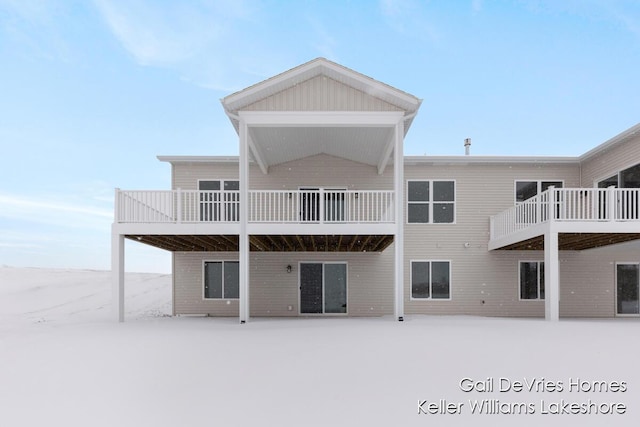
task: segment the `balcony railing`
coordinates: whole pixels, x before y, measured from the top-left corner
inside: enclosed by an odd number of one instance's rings
[[[552,187],[538,195],[516,205],[496,215],[491,218],[491,239],[498,239],[535,225],[551,221],[573,221],[594,222],[617,221],[640,221],[640,189],[622,189],[610,188],[606,189],[592,188],[556,188]]]
[[[253,223],[394,223],[394,191],[321,190],[249,190],[248,195],[248,222]],[[132,191],[116,190],[115,220],[119,223],[231,223],[238,222],[241,207],[239,202],[240,196],[238,191],[208,191],[186,190],[160,191]]]

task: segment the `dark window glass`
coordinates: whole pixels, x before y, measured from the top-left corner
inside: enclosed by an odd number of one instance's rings
[[[205,298],[222,298],[222,262],[206,262],[205,265],[204,290],[204,294]]]
[[[617,264],[617,314],[638,314],[640,310],[639,301],[639,266],[636,264]]]
[[[224,298],[232,299],[239,298],[239,262],[224,262]]]
[[[624,170],[620,174],[620,188],[640,188],[640,164],[634,166]]]
[[[598,188],[608,188],[612,186],[617,188],[618,186],[618,176],[617,174],[598,182]]]
[[[520,287],[521,299],[538,299],[538,262],[520,262]]]
[[[537,195],[537,181],[516,181],[516,202],[522,202],[528,199]]]
[[[541,184],[541,190],[542,192],[546,191],[549,187],[562,188],[564,184],[560,181],[542,181]]]
[[[239,181],[224,181],[224,189],[228,191],[238,191],[239,189]]]
[[[454,223],[454,203],[434,203],[433,210],[433,223]]]
[[[413,298],[430,298],[430,262],[411,262],[411,290]]]
[[[408,181],[408,201],[429,201],[429,181]]]
[[[437,299],[448,299],[450,296],[450,285],[449,262],[435,262],[435,261],[431,263],[432,265],[432,298]]]
[[[453,202],[455,195],[455,186],[453,181],[433,181],[433,201],[446,201]]]
[[[202,191],[218,191],[221,189],[220,185],[220,181],[199,181],[198,186],[199,184],[199,190]]]
[[[426,204],[411,204],[411,202],[408,206],[408,223],[429,223],[429,205],[425,203]]]

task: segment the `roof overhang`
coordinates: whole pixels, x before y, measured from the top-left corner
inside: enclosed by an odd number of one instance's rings
[[[640,123],[637,124],[608,140],[591,150],[580,156],[580,161],[584,162],[598,155],[599,154],[608,150],[619,144],[626,142],[632,139],[640,136]]]

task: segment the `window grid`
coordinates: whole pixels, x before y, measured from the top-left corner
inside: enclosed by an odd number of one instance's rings
[[[407,183],[407,224],[451,224],[455,223],[455,180],[409,180]]]

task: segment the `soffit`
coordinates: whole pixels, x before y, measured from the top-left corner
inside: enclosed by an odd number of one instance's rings
[[[250,138],[254,141],[266,165],[271,166],[319,154],[326,154],[370,165],[377,166],[393,136],[393,128],[385,127],[253,127],[249,129]]]

